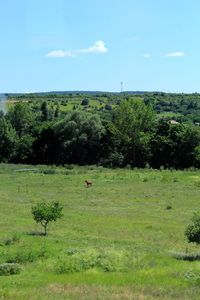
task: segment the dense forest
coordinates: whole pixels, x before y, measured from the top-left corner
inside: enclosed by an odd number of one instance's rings
[[[58,165],[73,164],[85,165],[90,164],[102,165],[108,167],[137,167],[170,168],[182,169],[192,167],[200,168],[200,93],[189,94],[149,93],[145,92],[141,93],[80,93],[70,93],[12,94],[7,94],[6,110],[0,112],[0,162],[42,164],[54,164]]]

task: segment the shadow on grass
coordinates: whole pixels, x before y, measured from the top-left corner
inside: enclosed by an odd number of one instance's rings
[[[29,232],[26,232],[27,235],[32,236],[46,236],[43,232],[33,231]]]

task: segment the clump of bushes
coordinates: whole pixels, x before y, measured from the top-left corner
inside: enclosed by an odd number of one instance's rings
[[[97,265],[98,257],[98,252],[94,249],[89,249],[91,250],[81,252],[83,251],[76,252],[76,250],[72,255],[70,252],[69,256],[63,258],[59,260],[58,264],[56,266],[56,272],[60,274],[69,273],[79,272],[85,270],[87,270],[93,268]]]
[[[99,257],[98,265],[103,271],[107,272],[126,271],[131,265],[131,261],[130,253],[126,253],[125,251],[117,251],[113,249],[109,249],[102,252]]]
[[[200,259],[200,254],[196,253],[175,253],[174,255],[173,253],[173,257],[179,260],[192,261],[199,261]]]
[[[21,270],[21,268],[19,264],[15,263],[2,263],[4,264],[0,264],[0,276],[6,276],[18,274]]]
[[[57,261],[55,265],[55,269],[56,273],[62,274],[69,273],[79,272],[90,269],[97,268],[103,271],[108,272],[125,272],[133,266],[133,260],[131,256],[131,253],[123,250],[107,249],[102,250],[92,249],[85,249],[83,250],[73,249],[67,251],[67,255],[61,258]]]

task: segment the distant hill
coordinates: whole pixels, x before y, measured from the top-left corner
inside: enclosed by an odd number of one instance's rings
[[[122,92],[116,92],[98,91],[83,91],[79,90],[81,91],[57,91],[41,92],[31,93],[29,94],[40,95],[44,95],[53,94],[57,95],[62,94],[62,95],[67,94],[85,94],[89,95],[88,94],[94,95],[99,94],[97,95],[108,94],[118,95],[121,94],[142,94],[149,93],[146,91],[125,91],[121,93]],[[1,95],[14,96],[26,95],[29,93],[8,93],[4,94],[0,94],[0,96],[1,98]]]

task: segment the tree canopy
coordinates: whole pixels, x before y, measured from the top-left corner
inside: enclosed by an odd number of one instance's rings
[[[142,167],[149,166],[155,168],[179,168],[200,167],[200,94],[187,95],[179,94],[154,93],[128,94],[96,93],[90,94],[72,93],[70,94],[56,94],[8,96],[8,112],[0,114],[0,162],[40,164],[77,164],[81,165],[92,164],[114,167]],[[81,105],[86,98],[89,105]]]

